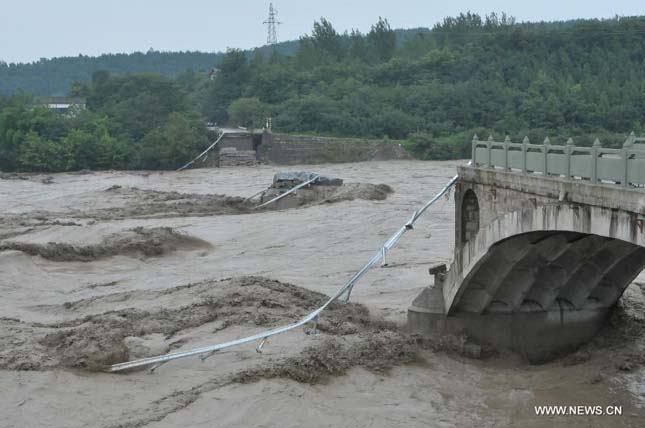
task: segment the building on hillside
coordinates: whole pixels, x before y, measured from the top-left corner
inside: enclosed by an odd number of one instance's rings
[[[82,110],[86,109],[86,99],[81,97],[48,97],[46,98],[41,98],[39,101],[40,104],[50,109],[55,110],[61,113],[68,113],[73,110]]]

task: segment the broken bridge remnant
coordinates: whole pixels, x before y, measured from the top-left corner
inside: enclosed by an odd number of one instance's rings
[[[565,146],[552,145],[547,139],[543,145],[530,144],[527,138],[521,143],[473,140],[473,165],[458,168],[458,179],[455,189],[455,245],[453,261],[446,273],[439,269],[432,270],[436,281],[416,298],[408,312],[408,324],[412,330],[433,334],[465,334],[479,341],[520,352],[533,362],[543,361],[580,345],[595,335],[626,288],[645,266],[645,234],[642,229],[645,212],[645,140],[632,134],[621,149],[604,149],[598,141],[591,147],[576,147],[570,139]]]
[[[322,200],[329,196],[339,187],[343,185],[343,179],[325,177],[315,173],[302,171],[298,172],[280,172],[275,174],[271,186],[261,194],[259,208],[271,204],[277,209],[291,208]]]

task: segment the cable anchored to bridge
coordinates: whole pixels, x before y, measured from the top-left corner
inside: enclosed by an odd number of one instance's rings
[[[222,130],[218,138],[207,148],[197,156],[193,159],[181,167],[177,169],[177,171],[181,171],[187,168],[193,164],[199,159],[203,157],[212,149],[217,145],[224,136],[226,132]]]
[[[256,350],[260,353],[268,338],[298,328],[310,322],[317,324],[320,314],[333,303],[343,297],[345,302],[349,300],[353,288],[359,280],[365,274],[380,261],[384,261],[387,252],[394,247],[406,232],[413,229],[414,225],[426,210],[450,190],[459,179],[456,174],[437,194],[419,209],[415,211],[406,223],[392,235],[362,268],[346,283],[333,294],[324,304],[301,319],[291,324],[275,328],[242,338],[208,346],[170,353],[153,357],[144,358],[112,365],[105,368],[109,372],[117,372],[144,367],[150,367],[151,372],[169,361],[195,356],[199,356],[202,361],[212,356],[220,350],[237,346],[248,343],[261,341]],[[320,178],[316,176],[311,181]]]

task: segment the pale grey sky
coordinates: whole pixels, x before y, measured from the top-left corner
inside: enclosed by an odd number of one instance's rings
[[[263,45],[266,40],[266,29],[262,22],[267,18],[269,1],[259,0],[180,0],[0,0],[0,59],[9,62],[29,62],[44,57],[69,56],[140,51],[146,52],[151,47],[157,50],[195,50],[211,52],[224,50],[228,47],[247,48]],[[505,12],[523,21],[558,20],[576,18],[594,18],[645,14],[645,2],[641,0],[596,1],[592,0],[485,0],[380,0],[360,1],[338,0],[274,0],[274,6],[279,12],[278,19],[284,23],[278,27],[278,41],[294,39],[311,31],[313,21],[323,16],[330,20],[339,32],[356,28],[364,32],[381,16],[387,18],[393,28],[430,27],[446,16],[452,16],[469,10],[483,15],[492,11]]]

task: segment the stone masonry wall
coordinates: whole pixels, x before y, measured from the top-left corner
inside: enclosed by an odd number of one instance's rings
[[[259,157],[261,161],[266,162],[285,165],[353,162],[375,160],[410,159],[410,155],[406,152],[400,144],[373,140],[349,138],[338,138],[269,133],[263,135],[262,143],[259,147]]]
[[[471,237],[475,236],[479,230],[480,223],[479,222],[479,204],[476,196],[473,191],[468,191],[463,199],[462,206],[462,215],[461,219],[462,235],[462,242],[469,241]]]
[[[539,205],[558,203],[556,198],[524,193],[519,191],[465,181],[459,181],[455,188],[455,247],[459,249],[473,233],[474,221],[469,223],[472,227],[464,231],[463,215],[470,216],[474,220],[475,218],[473,213],[462,214],[463,209],[469,207],[474,211],[472,204],[465,203],[464,199],[471,189],[477,199],[478,210],[477,221],[477,227],[483,227],[490,223],[499,216],[515,211],[532,209]]]

